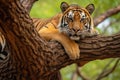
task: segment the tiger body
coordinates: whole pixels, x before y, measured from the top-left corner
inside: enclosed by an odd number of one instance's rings
[[[62,2],[60,8],[61,6],[62,13],[60,13],[53,17],[49,19],[44,20],[38,19],[33,19],[34,27],[35,25],[36,29],[40,35],[40,36],[49,41],[50,40],[55,40],[61,43],[69,57],[74,60],[74,59],[78,59],[80,56],[80,51],[79,46],[76,42],[76,41],[80,41],[80,39],[85,37],[88,36],[92,36],[97,35],[97,31],[93,28],[93,21],[91,17],[91,15],[94,10],[94,5],[92,4],[88,5],[86,8],[82,8],[76,4],[69,5],[65,2]]]
[[[5,59],[7,54],[5,51],[6,43],[6,41],[4,36],[0,31],[0,61]]]
[[[59,26],[57,25],[59,25],[59,21],[62,15],[61,13],[59,14],[58,14],[51,19],[45,19],[47,20],[39,19],[33,19],[33,23],[37,23],[33,25],[36,27],[36,28],[41,37],[42,37],[46,40],[48,41],[53,40],[57,41],[62,44],[62,45],[67,53],[71,59],[74,59],[79,58],[79,54],[80,52],[79,47],[77,43],[74,43],[76,42],[72,40],[64,33],[63,33],[59,30]],[[76,55],[73,54],[78,54]],[[44,25],[43,23],[44,21]]]
[[[65,2],[62,2],[60,8],[61,6],[61,9],[62,13],[60,13],[53,17],[48,19],[40,19],[34,18],[32,19],[35,27],[38,32],[40,35],[40,36],[49,41],[50,40],[55,40],[62,44],[62,45],[64,48],[69,57],[74,60],[74,59],[78,59],[80,56],[80,51],[79,46],[76,42],[76,41],[80,41],[80,39],[86,37],[86,36],[90,36],[97,35],[97,31],[93,28],[93,21],[91,17],[91,15],[94,10],[94,6],[91,4],[89,5],[85,8],[83,8],[79,6],[76,4],[69,5]],[[0,59],[5,59],[6,53],[5,54],[4,49],[6,45],[6,44],[4,36],[0,33]]]

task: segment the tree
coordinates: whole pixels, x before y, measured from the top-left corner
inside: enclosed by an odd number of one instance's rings
[[[0,3],[0,32],[2,32],[5,37],[8,44],[8,49],[9,53],[6,59],[5,60],[0,62],[0,80],[54,80],[52,79],[56,80],[60,79],[59,72],[60,69],[70,64],[80,62],[81,64],[81,66],[85,64],[90,61],[97,59],[114,58],[120,57],[120,44],[120,35],[119,33],[115,35],[107,36],[96,36],[84,39],[79,43],[81,51],[81,55],[80,59],[76,60],[70,60],[68,56],[66,54],[64,50],[61,45],[55,42],[47,42],[43,40],[42,39],[38,34],[36,30],[34,29],[32,21],[28,14],[28,13],[20,3],[18,0],[1,0]]]

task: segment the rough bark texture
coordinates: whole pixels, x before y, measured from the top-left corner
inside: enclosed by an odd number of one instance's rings
[[[9,54],[7,59],[1,62],[0,63],[0,80],[59,80],[59,69],[63,68],[64,67],[73,63],[81,62],[81,66],[86,63],[93,60],[98,59],[113,58],[120,57],[120,34],[115,35],[111,36],[101,37],[103,36],[98,36],[91,38],[86,38],[85,40],[81,40],[80,43],[81,55],[80,59],[76,60],[70,60],[68,56],[66,54],[62,46],[58,43],[54,42],[50,42],[48,43],[42,40],[36,31],[33,26],[33,24],[29,16],[22,6],[20,5],[18,0],[0,0],[0,30],[4,35],[8,43],[9,47]]]
[[[33,27],[32,22],[32,20],[29,20],[29,16],[28,15],[25,11],[23,7],[20,5],[18,0],[8,0],[10,1],[5,0],[1,0],[0,3],[0,26],[1,26],[0,30],[4,35],[5,36],[7,41],[10,48],[10,52],[9,57],[6,61],[0,63],[0,79],[7,80],[12,80],[16,79],[17,80],[37,80],[41,79],[46,78],[44,75],[48,76],[52,71],[51,69],[49,74],[49,72],[47,67],[49,66],[48,62],[45,60],[48,59],[48,61],[52,58],[49,56],[53,54],[53,53],[40,38],[38,34]],[[46,79],[49,80],[49,77]],[[49,54],[44,54],[47,53]],[[42,46],[39,46],[40,45]]]

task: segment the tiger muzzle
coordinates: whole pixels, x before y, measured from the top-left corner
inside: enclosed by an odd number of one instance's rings
[[[69,34],[70,39],[72,40],[79,41],[79,40],[84,38],[85,36],[84,37],[84,32],[79,30],[80,31],[71,31]]]

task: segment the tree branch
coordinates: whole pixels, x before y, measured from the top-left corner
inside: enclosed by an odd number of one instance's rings
[[[107,68],[110,64],[111,62],[107,64],[103,70],[100,74],[100,76],[99,74],[96,80],[100,80],[105,77],[107,76],[114,71],[118,64],[120,60],[120,59],[117,59],[116,63],[114,65],[111,69],[107,69]]]
[[[94,26],[96,26],[107,18],[116,14],[120,12],[120,6],[117,6],[117,7],[110,9],[104,13],[94,19]]]
[[[83,80],[90,80],[84,76],[80,71],[79,68],[81,67],[76,66],[76,69],[73,73],[71,80],[77,80],[78,76],[79,77]]]
[[[81,63],[81,66],[90,61],[98,59],[113,58],[115,58],[120,57],[120,34],[118,34],[110,36],[96,36],[91,38],[87,38],[79,42],[81,53],[80,52],[81,56],[80,59],[76,60],[71,60],[65,52],[65,51],[61,45],[55,42],[50,42],[48,43],[41,39],[41,38],[35,29],[34,29],[32,21],[29,16],[24,9],[25,8],[21,6],[18,0],[8,0],[10,1],[4,0],[0,0],[0,15],[3,15],[1,16],[0,17],[0,30],[3,34],[8,42],[9,48],[10,53],[5,61],[1,62],[0,63],[0,79],[5,80],[15,80],[13,79],[22,80],[51,80],[55,79],[53,77],[58,80],[58,76],[56,75],[60,69],[64,67],[73,63]]]
[[[20,0],[20,2],[24,7],[27,11],[29,14],[30,12],[30,11],[34,3],[35,2],[39,0]]]
[[[76,72],[77,71],[73,72],[71,79],[72,80],[77,80],[78,75],[77,74]]]
[[[78,66],[77,65],[76,71],[77,75],[83,79],[81,80],[90,80],[88,78],[83,75],[80,71]]]

